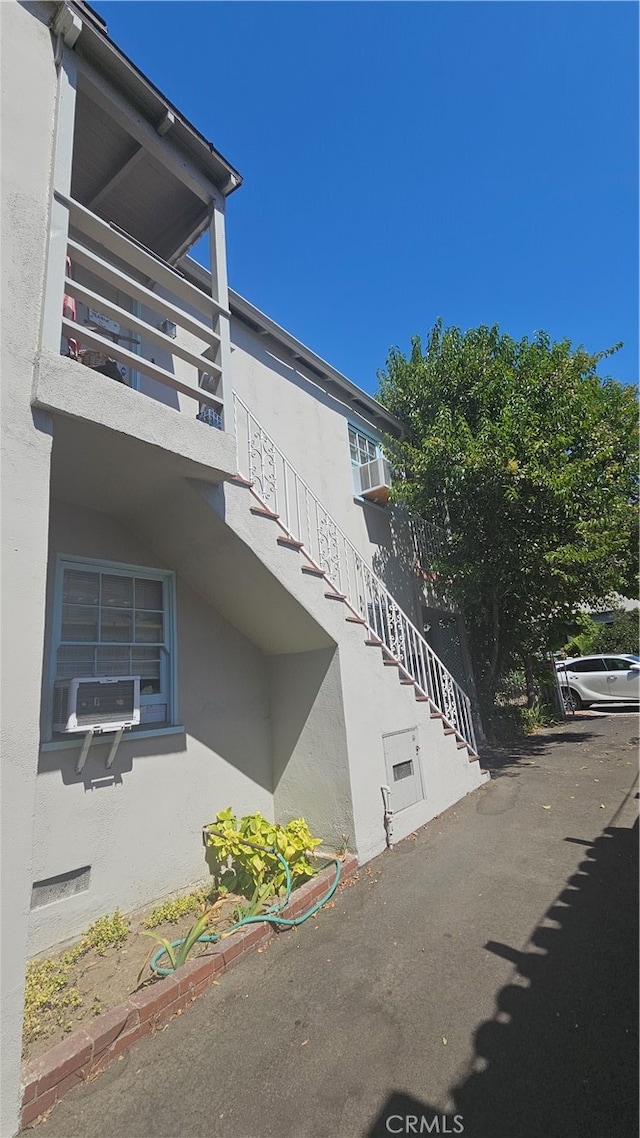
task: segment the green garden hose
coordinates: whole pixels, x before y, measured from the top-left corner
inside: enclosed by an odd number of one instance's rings
[[[291,868],[285,858],[273,847],[263,847],[244,839],[236,839],[278,858],[285,871],[286,887],[284,896],[263,914],[244,917],[224,931],[225,937],[243,926],[253,923],[268,923],[280,928],[294,927],[303,923],[312,916],[332,897],[340,881],[341,867],[339,859],[335,858],[328,859],[327,865],[333,864],[336,868],[336,874],[326,894],[303,914],[299,918],[288,919],[279,915],[289,902],[291,894],[292,884]],[[166,948],[161,948],[153,956],[150,962],[150,969],[156,976],[163,977],[172,974],[174,969],[162,966],[158,963],[167,952]],[[199,941],[213,943],[220,941],[222,933],[203,933],[195,943]],[[181,938],[171,942],[172,948],[179,948],[187,938]]]

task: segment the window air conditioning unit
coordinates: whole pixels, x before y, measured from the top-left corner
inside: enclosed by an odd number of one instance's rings
[[[381,504],[385,504],[389,501],[391,482],[391,467],[385,458],[379,457],[363,465],[358,468],[360,483],[360,495],[364,498]]]
[[[54,691],[54,731],[62,733],[87,732],[109,732],[140,725],[140,676],[112,677],[94,677],[74,678],[57,682]]]

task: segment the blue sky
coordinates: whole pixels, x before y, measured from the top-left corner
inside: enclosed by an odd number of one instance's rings
[[[626,2],[240,3],[94,3],[115,41],[242,174],[245,182],[228,203],[227,242],[230,285],[370,393],[392,345],[408,350],[412,334],[425,335],[437,317],[463,328],[495,323],[516,339],[540,329],[595,351],[624,340],[624,348],[600,369],[628,383],[638,379],[638,6]]]

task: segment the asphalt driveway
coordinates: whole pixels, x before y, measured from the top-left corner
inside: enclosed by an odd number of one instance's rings
[[[281,934],[265,951],[250,955],[162,1031],[140,1042],[101,1075],[70,1094],[38,1128],[40,1138],[372,1138],[394,1134],[462,1133],[468,1138],[630,1138],[637,1133],[638,952],[637,799],[638,718],[633,712],[586,713],[525,743],[518,751],[492,755],[492,782],[367,867],[336,896],[334,905],[296,931]]]

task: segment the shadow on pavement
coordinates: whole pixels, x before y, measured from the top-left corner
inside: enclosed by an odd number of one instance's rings
[[[638,823],[631,829],[610,825],[593,844],[576,837],[566,839],[585,846],[585,858],[535,930],[525,952],[493,941],[485,947],[516,964],[513,980],[498,992],[494,1017],[480,1025],[474,1035],[475,1055],[463,1080],[451,1088],[448,1114],[436,1105],[414,1099],[399,1089],[393,1092],[363,1138],[394,1134],[463,1134],[470,1138],[604,1138],[605,1134],[629,1138],[638,1131]]]
[[[580,745],[595,738],[595,734],[586,730],[574,731],[565,729],[561,731],[546,731],[543,735],[526,737],[507,744],[486,744],[481,750],[482,768],[496,773],[508,767],[515,767],[521,762],[529,761],[547,753],[549,746],[556,743]]]

